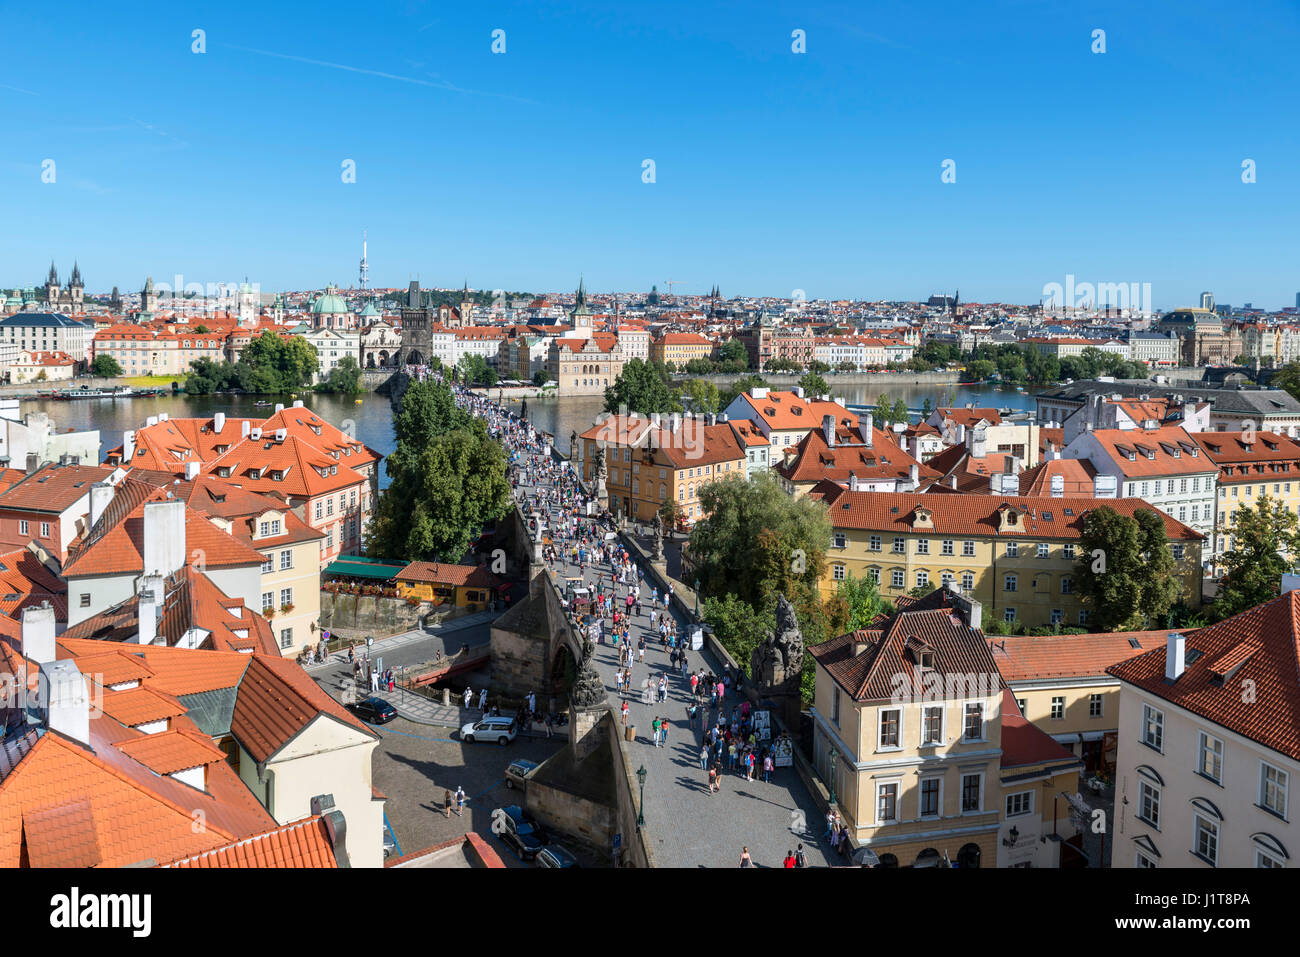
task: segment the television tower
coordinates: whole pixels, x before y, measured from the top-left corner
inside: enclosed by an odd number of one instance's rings
[[[363,250],[359,268],[359,289],[365,290],[368,286],[367,240],[365,231],[363,228]]]

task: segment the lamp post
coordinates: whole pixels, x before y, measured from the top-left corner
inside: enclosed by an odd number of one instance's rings
[[[644,808],[644,787],[646,778],[648,773],[642,764],[636,773],[640,787],[640,804],[636,824],[638,830],[646,825],[643,812]]]
[[[695,616],[699,618],[699,594],[700,582],[697,576],[694,584],[695,602]]]
[[[829,789],[830,793],[829,802],[833,810],[837,802],[835,791],[836,771],[838,756],[838,750],[832,745],[830,753],[830,774]]]

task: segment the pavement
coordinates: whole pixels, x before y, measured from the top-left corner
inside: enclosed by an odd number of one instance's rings
[[[658,867],[736,867],[746,845],[756,867],[781,867],[786,853],[802,841],[810,867],[830,864],[829,845],[820,841],[824,818],[793,767],[775,769],[772,783],[763,783],[760,773],[752,783],[737,772],[724,770],[721,791],[711,795],[698,757],[707,724],[698,721],[696,729],[689,728],[685,709],[691,699],[689,680],[678,670],[670,671],[668,656],[650,619],[650,585],[638,587],[644,613],[633,620],[631,631],[633,644],[644,633],[648,641],[644,659],[633,666],[634,694],[628,695],[629,721],[637,729],[629,758],[646,772],[644,813]],[[594,662],[616,707],[621,706],[613,678],[618,666],[618,648],[606,642],[595,646]],[[688,651],[688,669],[723,674],[723,664],[706,651]],[[668,701],[643,704],[643,682],[650,678],[657,684],[660,674],[667,674]],[[604,564],[582,574],[591,588],[602,582],[608,592],[612,581],[610,565]],[[668,745],[655,748],[650,724],[657,715],[669,725]],[[563,577],[579,575],[579,568],[567,561],[550,567]],[[687,620],[674,610],[679,636],[687,633]],[[621,599],[628,589],[620,583],[615,594]],[[548,519],[556,526],[560,517],[553,509]],[[708,714],[710,722],[717,719],[716,709]],[[536,490],[521,483],[521,490]],[[735,698],[726,704],[728,713]]]

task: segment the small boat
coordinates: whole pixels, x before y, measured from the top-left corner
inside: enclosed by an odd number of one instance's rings
[[[354,400],[354,404],[358,405],[362,404],[363,400],[358,398]]]

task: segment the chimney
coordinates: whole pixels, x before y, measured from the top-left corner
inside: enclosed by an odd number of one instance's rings
[[[157,627],[161,614],[164,595],[164,579],[158,575],[148,575],[140,579],[138,606],[138,640],[141,645],[151,645],[157,639]]]
[[[805,389],[801,386],[794,386],[792,390],[793,393],[797,398],[802,399],[805,397]]]
[[[213,414],[212,427],[214,433],[219,434],[222,432],[225,424],[226,416],[224,412],[217,412]]]
[[[115,493],[114,487],[105,482],[98,482],[91,486],[89,497],[89,507],[88,530],[93,529],[114,497]]]
[[[905,453],[909,453],[908,444],[908,440],[906,434],[898,434],[899,444],[901,451]]]
[[[342,868],[351,867],[346,847],[346,822],[342,812],[335,807],[332,794],[314,796],[310,803],[311,813],[322,818],[337,865]]]
[[[284,403],[277,403],[274,408],[274,413],[278,414],[284,411]]]
[[[30,451],[26,456],[25,463],[25,470],[28,475],[32,474],[38,470],[40,466],[40,458],[38,454]]]
[[[863,440],[867,448],[873,448],[874,436],[874,418],[872,413],[867,413],[864,418],[862,430]]]
[[[822,416],[822,430],[825,441],[828,447],[833,447],[835,444],[835,416],[828,414]]]
[[[958,480],[956,474],[949,476],[949,485],[953,490],[957,489]]]
[[[241,422],[241,438],[246,438],[250,435],[251,429],[251,422],[246,419]]]
[[[957,444],[966,445],[966,436],[967,432],[965,423],[958,423],[956,432]]]
[[[160,412],[157,417],[159,422],[165,422],[169,420],[169,414],[165,412]]]
[[[249,433],[249,437],[254,441],[259,441],[262,437],[262,429],[260,428],[252,428]]]
[[[282,442],[286,440],[287,434],[287,430],[282,428],[276,430],[275,436],[276,442]]]
[[[994,473],[989,475],[990,487],[990,493],[996,495],[1001,494],[1001,473]]]
[[[89,720],[90,702],[86,679],[79,670],[74,660],[67,659],[42,664],[41,675],[45,685],[46,705],[46,721],[48,729],[72,739],[83,745],[89,745]]]
[[[705,424],[709,426],[713,426],[717,424],[717,418],[715,413],[707,413],[705,417]]]
[[[185,566],[186,558],[185,505],[181,500],[173,500],[146,503],[143,510],[143,574],[169,576]]]
[[[859,481],[854,470],[851,469],[849,479],[849,490],[856,493],[859,489]]]
[[[193,480],[198,476],[200,468],[200,463],[192,461],[185,463],[184,469],[184,476],[186,480]]]
[[[1167,639],[1166,652],[1166,680],[1172,682],[1177,680],[1184,672],[1186,668],[1186,638],[1178,632],[1170,632]]]
[[[919,466],[914,463],[909,467],[909,479],[914,489],[919,483]]]
[[[295,400],[292,404],[292,408],[300,408],[304,407],[303,400],[299,399],[300,400]]]
[[[55,619],[54,610],[47,602],[39,606],[30,606],[24,609],[21,618],[21,631],[22,655],[40,665],[55,661]]]
[[[123,433],[123,445],[122,464],[128,464],[135,454],[135,442],[136,434],[134,430],[128,430]]]
[[[1054,498],[1062,498],[1064,495],[1064,476],[1059,475],[1052,475],[1050,479],[1050,496]]]
[[[146,427],[152,427],[158,424],[158,415],[155,415],[147,417],[146,422]]]
[[[870,643],[855,637],[853,648],[853,653],[854,657],[860,656],[871,647]]]

